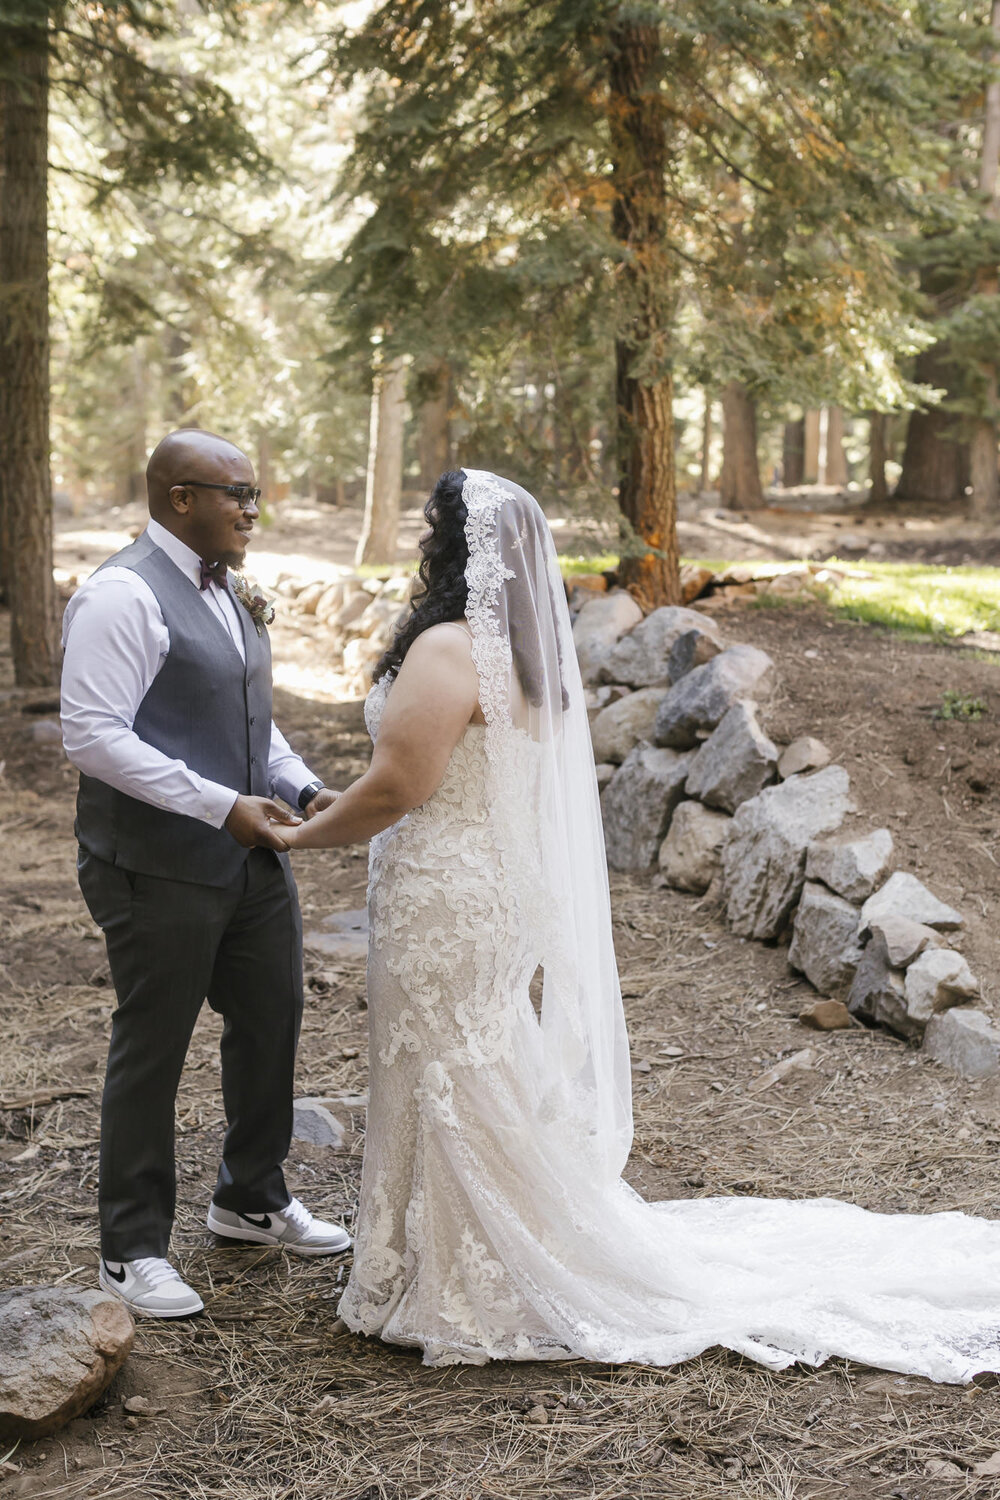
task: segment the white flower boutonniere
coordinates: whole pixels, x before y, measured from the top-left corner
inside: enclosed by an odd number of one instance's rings
[[[230,575],[234,594],[250,615],[258,634],[262,633],[264,627],[270,625],[275,617],[275,608],[273,600],[263,593],[259,585],[248,580],[240,572],[232,571]]]

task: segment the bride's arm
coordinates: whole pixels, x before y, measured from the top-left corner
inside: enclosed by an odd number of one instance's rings
[[[475,712],[478,701],[478,680],[468,641],[457,631],[432,628],[413,641],[386,702],[369,769],[331,805],[297,828],[281,828],[280,836],[290,849],[333,847],[367,840],[427,800],[440,784],[455,745]]]

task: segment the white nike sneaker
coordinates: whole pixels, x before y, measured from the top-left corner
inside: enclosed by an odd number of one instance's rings
[[[297,1199],[293,1198],[284,1209],[240,1214],[220,1207],[212,1201],[207,1218],[207,1227],[220,1236],[256,1244],[278,1246],[301,1256],[323,1256],[341,1253],[351,1246],[351,1238],[341,1226],[314,1217]]]
[[[148,1317],[175,1318],[190,1316],[203,1310],[203,1301],[193,1289],[181,1280],[177,1272],[165,1258],[145,1257],[130,1261],[120,1262],[102,1259],[100,1263],[99,1282],[102,1288],[118,1297],[135,1313]]]

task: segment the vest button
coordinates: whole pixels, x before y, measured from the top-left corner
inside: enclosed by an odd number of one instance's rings
[[[252,726],[255,722],[255,716],[251,715],[248,722]]]
[[[250,756],[250,763],[252,766],[257,764],[257,760],[256,756]]]

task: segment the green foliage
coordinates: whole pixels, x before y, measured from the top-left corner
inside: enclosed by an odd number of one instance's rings
[[[985,567],[937,567],[925,564],[900,564],[865,562],[863,571],[869,578],[849,571],[830,596],[835,609],[845,617],[931,635],[959,636],[979,630],[995,631],[1000,629],[1000,571]]]
[[[57,41],[51,127],[54,456],[58,483],[125,499],[136,490],[148,447],[169,427],[185,421],[223,430],[247,448],[269,480],[306,488],[354,479],[364,472],[368,401],[324,361],[323,294],[307,287],[315,264],[336,240],[339,225],[327,191],[338,119],[329,106],[329,79],[317,76],[302,22],[327,25],[332,14],[322,7],[259,6],[234,2],[196,9],[186,5],[67,7]],[[83,66],[93,66],[93,78],[83,87]]]
[[[953,689],[944,690],[941,703],[934,713],[935,718],[946,720],[978,721],[989,711],[984,700],[965,694]]]

